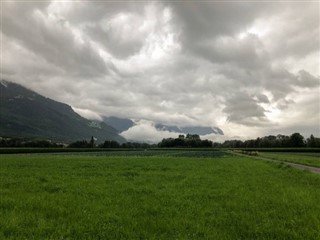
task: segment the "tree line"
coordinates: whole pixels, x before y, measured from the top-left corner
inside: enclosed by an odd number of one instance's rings
[[[315,137],[311,133],[310,137],[305,139],[300,133],[294,133],[289,136],[279,134],[275,136],[271,135],[260,138],[252,139],[243,141],[239,140],[228,140],[222,143],[214,143],[213,145],[214,147],[231,148],[288,148],[292,147],[297,148],[301,147],[320,148],[320,138]]]
[[[30,148],[34,147],[41,148],[53,148],[64,147],[65,145],[61,143],[57,143],[53,142],[50,140],[39,140],[35,139],[31,140],[32,139],[16,138],[4,138],[0,137],[0,147],[26,147]]]
[[[80,140],[73,142],[69,144],[61,143],[57,143],[50,140],[27,139],[23,138],[18,138],[0,137],[0,147],[7,148],[13,147],[18,148],[22,147],[27,148],[60,148],[64,147],[73,148],[146,148],[157,147],[157,144],[152,144],[136,142],[126,142],[121,144],[115,141],[111,140],[107,140],[100,144],[96,144],[96,140],[93,136],[89,141],[85,140]]]
[[[98,144],[96,144],[94,137],[91,137],[90,141],[84,140],[74,142],[69,144],[68,147],[71,148],[95,148],[93,147],[100,148],[147,148],[156,147],[156,145],[154,144],[143,143],[135,142],[126,142],[121,144],[116,141],[112,140],[107,140],[102,143]]]
[[[166,138],[161,141],[158,145],[158,147],[205,147],[228,148],[292,148],[306,147],[315,148],[320,148],[320,138],[315,137],[311,133],[310,137],[305,139],[300,133],[294,133],[289,136],[279,134],[275,136],[271,135],[243,141],[241,140],[227,140],[222,143],[214,142],[207,140],[201,140],[199,135],[192,135],[188,134],[185,136],[180,134],[178,138]]]
[[[163,139],[159,144],[158,142],[158,147],[162,148],[179,147],[190,147],[194,148],[203,147],[212,147],[213,145],[212,141],[205,139],[207,140],[201,140],[199,135],[195,134],[187,134],[186,136],[182,135],[179,135],[178,138],[167,138]]]
[[[81,140],[70,143],[71,144],[56,143],[50,140],[29,140],[21,138],[0,138],[0,147],[28,147],[51,148],[59,147],[80,148],[153,148],[157,147],[162,148],[178,147],[202,148],[200,147],[231,148],[288,148],[292,147],[297,148],[301,147],[320,148],[320,139],[311,134],[310,137],[305,139],[300,133],[294,133],[289,136],[279,134],[275,136],[271,135],[243,141],[241,140],[227,140],[222,143],[215,142],[205,139],[206,140],[201,140],[199,135],[195,134],[180,135],[176,138],[165,138],[157,144],[152,144],[136,142],[126,142],[121,144],[113,140],[107,140],[100,144],[96,144],[96,140],[93,136],[89,141],[85,140]]]

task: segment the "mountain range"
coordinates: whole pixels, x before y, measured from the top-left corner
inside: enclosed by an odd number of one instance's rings
[[[112,116],[110,117],[103,117],[103,121],[107,124],[111,126],[115,129],[120,133],[125,131],[129,129],[130,128],[135,125],[134,121],[130,120],[132,119],[125,118],[121,118]]]
[[[224,135],[224,133],[220,128],[216,127],[193,126],[189,126],[181,127],[173,125],[167,125],[160,123],[155,123],[154,126],[157,130],[162,131],[172,132],[184,134],[191,134],[206,135],[211,134]],[[120,133],[126,131],[132,127],[137,124],[132,120],[127,118],[120,118],[112,116],[110,117],[104,117],[103,120],[105,123],[111,126],[116,129]]]
[[[0,82],[0,136],[5,137],[22,137],[47,139],[64,142],[70,142],[84,139],[89,140],[93,135],[99,143],[108,140],[114,140],[121,143],[126,141],[123,137],[119,135],[117,130],[103,122],[93,121],[83,118],[78,114],[68,105],[45,97],[18,84],[2,80]]]
[[[90,120],[81,116],[73,110],[71,106],[51,99],[41,95],[18,84],[0,79],[0,137],[17,137],[43,139],[48,139],[60,142],[65,142],[67,143],[78,140],[89,140],[92,136],[97,138],[97,142],[102,142],[106,140],[113,140],[122,143],[127,140],[120,134],[135,126],[140,121],[126,118],[121,118],[113,116],[107,117],[103,117],[103,121]],[[215,134],[223,135],[223,131],[219,128],[215,127],[192,126],[184,127],[169,125],[154,122],[154,128],[160,131],[174,132],[178,134],[196,134],[200,135]]]

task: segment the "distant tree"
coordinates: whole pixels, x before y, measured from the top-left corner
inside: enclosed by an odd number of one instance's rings
[[[189,133],[186,135],[186,139],[189,139],[200,140],[200,136],[197,134],[189,134]]]
[[[178,138],[180,139],[184,139],[186,137],[183,135],[179,135]]]
[[[55,147],[56,145],[56,144],[49,142],[51,141],[43,140],[39,140],[37,141],[28,141],[23,144],[24,147],[44,147],[48,148],[51,147]]]
[[[95,139],[92,135],[90,142],[90,146],[91,148],[95,147]]]
[[[310,147],[315,147],[316,145],[316,141],[314,136],[313,135],[312,133],[310,136],[311,137],[307,139],[307,146]]]
[[[81,140],[83,141],[78,141],[71,143],[70,143],[68,147],[73,148],[89,148],[91,146],[90,143],[89,143],[85,140]]]
[[[100,146],[100,147],[107,148],[119,148],[120,146],[121,145],[117,142],[113,140],[109,141],[111,140],[107,140],[101,145]],[[125,146],[124,144],[123,147],[128,147],[127,142]]]
[[[174,147],[174,139],[172,138],[166,138],[162,140],[158,145],[160,147]]]
[[[311,133],[310,138],[307,139],[307,147],[315,148],[319,148],[320,146],[320,138],[317,138],[313,136],[313,133],[312,135]]]
[[[113,140],[111,142],[111,148],[119,148],[120,146],[121,145],[117,142]]]
[[[176,147],[184,147],[185,145],[185,143],[184,138],[179,137],[182,136],[180,134],[178,138],[177,138],[173,140],[173,145]]]
[[[290,147],[301,147],[305,146],[304,141],[304,137],[299,133],[293,133],[290,137]]]
[[[201,143],[201,147],[212,147],[213,145],[212,141],[205,139],[207,140],[202,140]]]
[[[271,135],[260,138],[255,139],[247,140],[243,142],[240,140],[227,140],[224,142],[220,144],[216,143],[213,144],[214,147],[219,146],[225,148],[259,148],[274,147],[272,148],[279,147],[285,147],[283,148],[292,147],[303,147],[307,146],[309,147],[320,148],[320,138],[317,138],[312,135],[305,141],[304,142],[304,137],[299,133],[293,133],[292,135],[288,136],[279,134],[276,136]]]
[[[257,140],[254,140],[250,139],[252,140],[247,140],[243,143],[244,147],[248,148],[252,148],[256,147],[255,141]]]
[[[217,142],[215,142],[211,145],[213,145],[213,147],[217,148],[222,146],[222,144]]]
[[[194,135],[190,134],[187,134],[187,136],[185,138],[184,135],[179,135],[178,138],[168,138],[162,139],[162,140],[158,145],[158,147],[191,147],[195,148],[200,147],[212,147],[213,145],[212,141],[208,140],[201,140],[199,135],[195,134]]]

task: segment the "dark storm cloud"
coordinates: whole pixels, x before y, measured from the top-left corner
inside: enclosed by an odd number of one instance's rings
[[[311,96],[314,101],[308,101],[309,108],[317,112],[319,99],[319,4],[310,2],[306,3],[296,2],[263,3],[253,2],[215,2],[169,1],[82,2],[49,1],[45,2],[3,2],[2,19],[3,60],[2,67],[2,77],[21,83],[45,95],[72,105],[77,111],[86,116],[97,118],[101,115],[112,115],[161,122],[165,124],[216,126],[221,127],[228,136],[262,134],[270,126],[278,128],[291,121],[290,129],[306,118],[310,119],[307,129],[317,129],[320,120],[318,114],[303,108],[302,102]],[[131,137],[141,133],[141,128],[149,132],[150,137],[155,135],[152,123],[141,121],[141,125],[127,135]],[[292,120],[291,115],[297,116]]]
[[[200,46],[202,42],[198,40],[212,39],[218,36],[225,36],[232,35],[241,31],[245,28],[249,26],[256,17],[269,10],[275,8],[272,4],[260,3],[262,4],[238,2],[180,2],[176,2],[170,3],[176,16],[177,20],[183,29],[183,40],[187,45]]]
[[[304,70],[300,70],[297,76],[296,80],[296,85],[301,87],[308,88],[319,87],[319,76],[318,78],[312,75],[306,71]]]
[[[256,96],[259,102],[264,103],[269,103],[269,100],[267,96],[263,94],[259,94]]]
[[[243,94],[239,94],[231,97],[226,100],[226,107],[224,108],[224,112],[228,114],[228,120],[233,122],[240,123],[247,125],[248,124],[249,125],[255,123],[255,125],[262,124],[268,122],[268,121],[265,115],[265,109],[259,105],[257,101],[256,101],[252,98]]]

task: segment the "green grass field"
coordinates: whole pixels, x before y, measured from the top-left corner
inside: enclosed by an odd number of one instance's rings
[[[147,155],[143,152],[132,154],[116,153],[58,154],[0,155],[0,239],[320,239],[320,175],[302,171],[271,162],[263,161],[217,152],[165,151],[161,154]]]
[[[306,165],[318,167],[320,167],[320,153],[302,153],[282,152],[276,152],[278,153],[270,152],[259,152],[259,156],[260,156],[276,160],[290,162]]]

